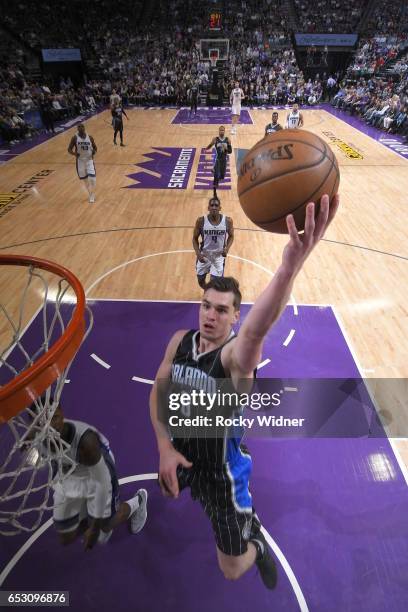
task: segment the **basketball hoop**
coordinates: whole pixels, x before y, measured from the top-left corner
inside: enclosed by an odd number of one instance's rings
[[[49,501],[51,486],[67,477],[77,466],[67,455],[69,447],[51,425],[51,420],[58,405],[71,363],[82,342],[92,327],[92,313],[86,305],[83,287],[77,277],[64,267],[49,261],[27,256],[0,255],[0,271],[7,277],[8,267],[13,266],[10,278],[20,294],[7,305],[0,303],[0,341],[0,371],[0,534],[9,535],[36,530],[45,511],[51,509]],[[37,307],[41,328],[25,338],[23,326],[28,315],[28,309]],[[89,314],[86,322],[85,310]]]

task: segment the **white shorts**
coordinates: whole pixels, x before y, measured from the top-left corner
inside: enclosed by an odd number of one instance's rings
[[[221,277],[224,275],[225,259],[222,255],[216,254],[202,254],[208,259],[204,264],[197,260],[196,265],[196,272],[198,276],[207,275],[209,272],[211,276],[217,277]]]
[[[76,162],[77,172],[80,179],[85,179],[89,177],[87,176],[95,177],[96,175],[95,167],[93,159],[81,159],[77,158]]]
[[[231,109],[232,116],[233,115],[235,115],[240,116],[241,110],[241,105],[233,105]]]
[[[68,476],[64,481],[53,486],[54,495],[53,500],[53,519],[56,530],[61,533],[66,533],[75,530],[83,519],[88,517],[95,518],[96,514],[95,509],[95,481],[89,478],[84,477]],[[119,487],[116,475],[117,474],[111,471],[111,482],[106,492],[106,503],[103,515],[103,519],[110,518],[116,513],[119,502]]]

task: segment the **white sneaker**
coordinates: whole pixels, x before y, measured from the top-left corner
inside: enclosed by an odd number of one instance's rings
[[[95,201],[95,195],[93,194],[92,193],[89,197],[89,203],[94,203]]]
[[[131,514],[129,518],[130,523],[130,530],[132,534],[136,534],[142,530],[145,524],[147,517],[147,500],[148,494],[145,489],[141,489],[137,491],[137,492],[135,497],[139,497],[139,505],[137,509]]]
[[[108,531],[110,532],[105,532],[101,530],[100,531],[98,538],[98,544],[105,545],[109,540],[112,535],[113,531],[113,530]]]

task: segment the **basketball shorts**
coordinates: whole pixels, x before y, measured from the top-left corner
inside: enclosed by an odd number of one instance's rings
[[[53,520],[55,528],[58,532],[63,533],[74,531],[79,525],[82,520],[87,517],[91,518],[95,518],[95,491],[96,485],[94,480],[84,477],[78,477],[71,475],[61,482],[54,485],[53,512]],[[111,479],[110,485],[106,492],[106,503],[103,515],[103,519],[109,519],[116,513],[119,505],[119,485],[112,454],[104,454],[107,467],[110,473]]]
[[[86,160],[77,158],[77,162],[76,166],[78,175],[80,179],[85,179],[89,177],[95,177],[96,175],[95,167],[93,159]]]
[[[231,111],[232,115],[235,115],[240,116],[241,110],[241,105],[239,104],[237,105],[232,105]]]
[[[259,533],[261,524],[252,504],[252,498],[249,488],[249,479],[252,468],[252,462],[251,457],[246,449],[239,449],[232,460],[222,465],[221,469],[206,465],[201,465],[193,460],[193,467],[189,469],[179,466],[177,472],[180,491],[189,486],[192,498],[200,502],[211,523],[217,547],[226,555],[237,556],[244,554],[247,550],[248,541],[256,537]]]
[[[217,158],[214,164],[214,170],[213,168],[215,182],[216,181],[222,180],[225,178],[227,166],[227,160],[226,156],[221,158]]]
[[[224,274],[225,263],[225,259],[222,255],[218,253],[212,254],[203,252],[204,257],[208,259],[204,264],[198,260],[196,262],[196,272],[198,276],[205,275],[209,273],[211,276],[218,277],[222,277]]]

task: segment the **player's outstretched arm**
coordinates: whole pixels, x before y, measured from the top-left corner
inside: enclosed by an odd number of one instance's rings
[[[209,145],[206,148],[206,150],[211,149],[215,144],[215,140],[217,139],[213,138]]]
[[[122,114],[127,118],[125,119],[129,120],[129,118],[126,113],[124,109],[122,107]]]
[[[159,482],[162,492],[165,496],[178,497],[179,491],[177,476],[176,472],[178,465],[182,465],[188,468],[193,466],[182,454],[175,450],[170,438],[168,429],[165,423],[159,417],[159,403],[166,400],[160,395],[164,390],[163,388],[170,377],[172,362],[176,353],[179,344],[187,330],[180,330],[173,335],[168,345],[163,359],[158,369],[150,396],[150,414],[152,425],[154,429],[157,441],[160,458],[159,469]]]
[[[316,220],[314,215],[315,203],[309,203],[306,208],[305,230],[303,234],[299,234],[292,214],[288,215],[286,219],[290,239],[283,251],[282,262],[270,283],[255,302],[247,316],[240,330],[237,338],[231,345],[229,360],[222,360],[227,366],[233,377],[246,377],[253,371],[261,359],[262,347],[265,336],[271,327],[279,318],[289,299],[295,278],[313,249],[322,238],[329,224],[337,212],[339,201],[339,195],[335,196],[329,207],[329,197],[325,194],[321,200],[319,213]]]

